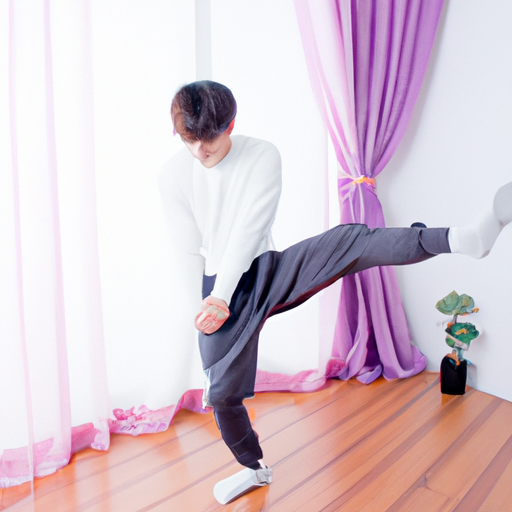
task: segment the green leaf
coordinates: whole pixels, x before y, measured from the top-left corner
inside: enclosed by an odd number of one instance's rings
[[[459,315],[469,313],[471,313],[474,307],[474,301],[471,297],[466,294],[458,295],[456,291],[452,291],[452,292],[442,299],[436,304],[436,308],[442,313],[448,315]]]

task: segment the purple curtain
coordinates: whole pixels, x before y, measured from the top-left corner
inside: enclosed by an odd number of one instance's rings
[[[383,169],[393,154],[404,134],[422,83],[444,0],[389,0],[376,2],[371,0],[295,0],[297,17],[312,85],[334,146],[339,166],[338,188],[342,223],[364,223],[372,228],[385,226],[382,208],[375,192],[375,178]],[[411,343],[396,276],[393,267],[378,267],[343,279],[332,357],[344,363],[330,366],[338,369],[331,375],[346,379],[356,376],[361,382],[371,382],[381,374],[387,379],[408,377],[423,370],[426,362],[424,356]]]

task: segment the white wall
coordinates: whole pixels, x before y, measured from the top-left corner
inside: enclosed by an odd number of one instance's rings
[[[421,94],[408,130],[397,152],[377,181],[377,191],[383,205],[388,226],[409,225],[415,221],[421,221],[432,227],[461,224],[475,217],[478,211],[488,206],[495,191],[499,185],[512,180],[512,163],[510,159],[510,141],[512,137],[512,60],[510,56],[512,5],[508,0],[489,2],[482,0],[447,0],[438,31],[437,38]],[[508,226],[502,233],[493,251],[486,259],[476,261],[461,255],[445,255],[423,264],[397,269],[405,308],[414,340],[428,359],[428,370],[438,371],[441,359],[449,350],[444,341],[443,328],[438,324],[448,319],[435,309],[436,302],[452,290],[472,296],[481,311],[471,319],[483,328],[484,334],[475,341],[466,356],[472,363],[470,383],[483,391],[512,400],[512,374],[510,367],[512,348],[508,317],[512,308],[512,226]]]
[[[110,393],[113,407],[127,408],[144,404],[154,409],[175,403],[187,388],[202,386],[202,374],[191,321],[186,322],[187,314],[176,313],[183,306],[173,271],[169,238],[166,231],[157,180],[158,173],[167,159],[181,147],[181,142],[172,135],[172,125],[169,113],[171,100],[178,87],[195,79],[195,18],[194,3],[187,0],[144,2],[137,0],[93,0],[92,7],[96,181],[97,185],[99,244],[105,337]],[[189,330],[189,337],[182,335]]]
[[[212,69],[213,79],[229,86],[237,98],[238,113],[234,132],[270,140],[279,148],[283,162],[283,191],[273,233],[277,248],[281,250],[303,239],[322,232],[325,228],[327,149],[326,133],[311,90],[293,3],[288,0],[262,0],[243,2],[236,0],[211,0],[212,26]],[[320,343],[332,340],[332,329],[321,328],[320,296],[312,299],[298,309],[269,319],[262,333],[259,354],[259,369],[291,374],[317,367]]]

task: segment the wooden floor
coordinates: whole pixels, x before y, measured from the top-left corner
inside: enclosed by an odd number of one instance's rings
[[[41,512],[100,511],[105,512],[140,511],[212,512],[217,510],[243,512],[263,511],[282,512],[352,511],[362,512],[512,512],[512,403],[471,389],[464,396],[450,397],[440,394],[437,374],[424,373],[410,379],[388,382],[381,379],[368,386],[355,382],[330,381],[320,392],[305,394],[277,393],[260,394],[246,403],[265,452],[265,461],[274,468],[274,483],[225,506],[218,505],[211,491],[216,482],[240,469],[221,440],[212,416],[181,411],[167,432],[137,437],[113,435],[111,448],[108,453],[86,450],[76,455],[70,465],[55,474],[20,487],[0,490],[0,510]]]

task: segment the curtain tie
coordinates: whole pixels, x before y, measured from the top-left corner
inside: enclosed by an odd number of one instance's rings
[[[370,185],[375,188],[375,180],[374,178],[370,178],[366,176],[361,176],[356,179],[354,179],[352,183],[355,184],[359,184],[364,183]]]
[[[353,185],[359,185],[363,183],[372,187],[375,188],[375,179],[363,175],[356,178],[352,176],[347,175],[343,175],[338,178],[338,188],[339,192]]]

